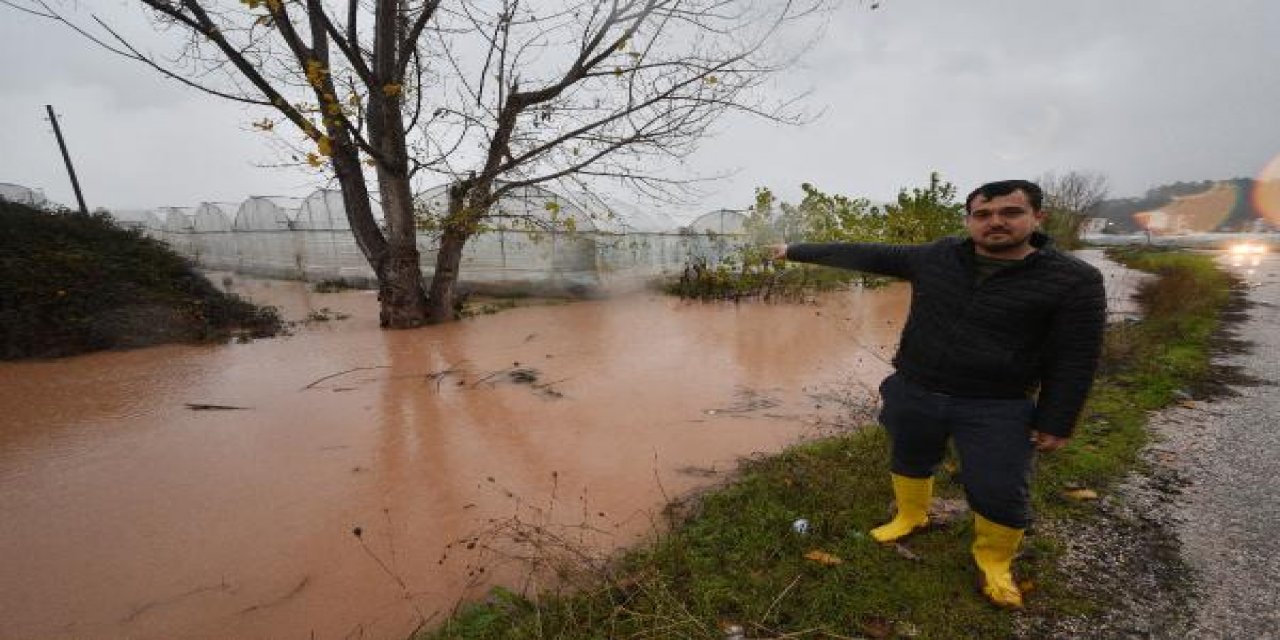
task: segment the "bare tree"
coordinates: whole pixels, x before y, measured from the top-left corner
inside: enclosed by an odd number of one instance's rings
[[[688,184],[684,177],[665,175],[662,168],[688,155],[722,113],[736,110],[787,123],[804,119],[792,100],[765,100],[764,81],[786,68],[792,57],[778,45],[787,28],[822,13],[829,0],[349,0],[340,12],[327,0],[137,0],[151,11],[158,29],[175,34],[182,44],[177,54],[163,57],[148,52],[93,15],[88,25],[45,0],[3,0],[4,4],[61,21],[102,46],[212,95],[274,110],[276,116],[254,124],[266,130],[285,120],[305,136],[298,158],[331,170],[341,189],[355,239],[379,278],[382,326],[400,328],[451,319],[462,251],[504,193],[545,182],[615,179],[641,190],[666,194]],[[426,221],[440,236],[430,290],[424,290],[417,246],[413,185],[430,175],[448,184],[449,206]],[[387,229],[375,223],[369,182],[375,182]]]
[[[1103,174],[1075,171],[1071,171],[1061,175],[1051,172],[1039,177],[1038,182],[1044,193],[1043,208],[1049,215],[1045,230],[1065,247],[1072,248],[1078,245],[1082,226],[1108,196],[1110,183]]]
[[[468,0],[445,8],[430,37],[443,63],[440,102],[427,141],[449,140],[449,147],[434,147],[425,166],[450,184],[448,210],[427,212],[440,235],[438,258],[429,296],[433,318],[449,314],[462,248],[504,194],[546,182],[569,182],[586,191],[589,179],[611,179],[648,194],[667,195],[688,185],[688,179],[661,171],[691,153],[718,117],[727,111],[741,111],[776,121],[797,123],[805,117],[790,100],[767,100],[759,90],[766,79],[787,67],[793,55],[771,50],[786,27],[822,13],[823,1],[729,0],[500,1]]]

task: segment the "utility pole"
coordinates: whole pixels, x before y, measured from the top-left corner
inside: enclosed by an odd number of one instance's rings
[[[71,160],[52,105],[46,105],[46,109],[61,151],[62,156],[71,180],[81,213],[87,216],[88,210]]]

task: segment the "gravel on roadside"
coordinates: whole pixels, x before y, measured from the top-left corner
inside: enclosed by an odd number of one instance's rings
[[[1275,534],[1280,515],[1280,399],[1275,383],[1280,379],[1280,256],[1271,255],[1251,269],[1232,268],[1244,280],[1215,349],[1214,376],[1200,389],[1188,390],[1187,399],[1151,417],[1152,441],[1142,453],[1141,467],[1099,502],[1097,515],[1084,523],[1057,523],[1072,529],[1055,533],[1069,542],[1061,564],[1075,591],[1108,607],[1095,615],[1020,618],[1016,635],[1025,638],[1152,638],[1257,639],[1280,638],[1280,537]]]

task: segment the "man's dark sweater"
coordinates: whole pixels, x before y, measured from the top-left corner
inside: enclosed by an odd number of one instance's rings
[[[908,379],[934,392],[966,397],[1018,397],[1039,391],[1032,429],[1062,437],[1070,436],[1092,383],[1102,342],[1106,311],[1105,292],[1101,272],[1081,260],[1056,250],[1048,237],[1036,231],[1031,242],[1038,250],[1016,264],[1000,269],[980,283],[975,282],[975,249],[971,240],[949,237],[926,245],[833,244],[796,244],[787,247],[787,259],[903,278],[913,283],[912,304],[893,365]]]

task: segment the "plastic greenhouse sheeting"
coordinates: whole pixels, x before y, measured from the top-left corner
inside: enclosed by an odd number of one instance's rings
[[[239,265],[239,257],[237,243],[232,227],[237,205],[232,203],[205,202],[196,208],[192,218],[194,236],[192,245],[199,263],[207,268],[220,269],[236,269]]]
[[[251,260],[257,273],[271,277],[288,278],[303,278],[303,242],[299,234],[292,232],[292,225],[301,207],[302,199],[268,196],[253,196],[242,202],[237,211],[233,225],[237,246],[242,261]]]
[[[590,215],[575,203],[543,187],[531,185],[517,188],[503,195],[494,206],[489,224],[500,229],[524,230],[535,229],[548,232],[554,228],[564,228],[563,222],[572,218],[577,231],[589,231],[597,228]],[[448,185],[444,184],[423,192],[416,197],[417,202],[427,210],[437,215],[443,215],[448,209]]]
[[[737,235],[745,233],[746,215],[741,212],[727,209],[721,209],[704,214],[691,221],[688,227],[693,233],[708,233],[726,235]]]
[[[196,253],[194,230],[193,222],[194,208],[188,207],[160,207],[155,210],[156,217],[163,221],[162,236],[165,241],[181,254],[194,257]]]
[[[460,282],[492,290],[584,292],[606,284],[639,281],[653,275],[677,271],[696,258],[713,265],[741,245],[745,238],[731,231],[741,228],[742,213],[722,210],[702,217],[692,229],[647,231],[668,226],[669,216],[620,203],[611,207],[617,216],[594,221],[589,209],[539,187],[527,187],[501,200],[487,230],[469,239],[462,256]],[[237,206],[209,202],[196,209],[170,207],[157,210],[143,222],[179,251],[207,269],[226,269],[266,277],[318,280],[338,278],[349,282],[371,283],[375,277],[349,229],[340,192],[319,189],[306,198],[250,197]],[[439,237],[425,229],[417,237],[424,276],[432,275]],[[419,205],[430,208],[446,206],[444,186],[418,196]],[[573,217],[578,232],[570,234],[559,221]]]
[[[673,234],[678,232],[680,225],[676,219],[656,206],[643,207],[629,202],[624,202],[612,197],[586,193],[578,193],[573,196],[574,201],[592,217],[595,228],[602,232],[622,234],[635,233]]]
[[[293,222],[293,228],[311,230],[345,230],[350,228],[341,191],[328,189],[318,189],[310,194],[299,203],[297,214]]]
[[[25,186],[12,183],[0,183],[0,200],[24,204],[35,207],[40,207],[45,205],[48,201],[44,194],[41,190],[30,188]]]
[[[347,217],[341,191],[329,189],[318,189],[301,202],[293,227],[299,238],[301,245],[303,276],[309,280],[341,279],[346,280],[368,280],[374,277],[372,269],[356,242]],[[373,204],[375,219],[381,219],[379,206]]]
[[[486,285],[509,285],[518,283],[544,289],[573,290],[598,286],[595,244],[590,232],[596,228],[590,216],[574,203],[547,189],[536,186],[524,186],[508,192],[495,204],[493,214],[486,223],[489,230],[469,239],[464,249],[460,267],[463,281]],[[418,204],[433,213],[442,214],[448,209],[447,185],[440,185],[417,196]],[[438,246],[438,237],[430,233],[418,235],[424,272],[432,272]],[[572,218],[577,234],[568,233],[564,221]]]
[[[151,209],[116,209],[107,212],[120,227],[135,229],[147,235],[161,240],[164,223]]]

